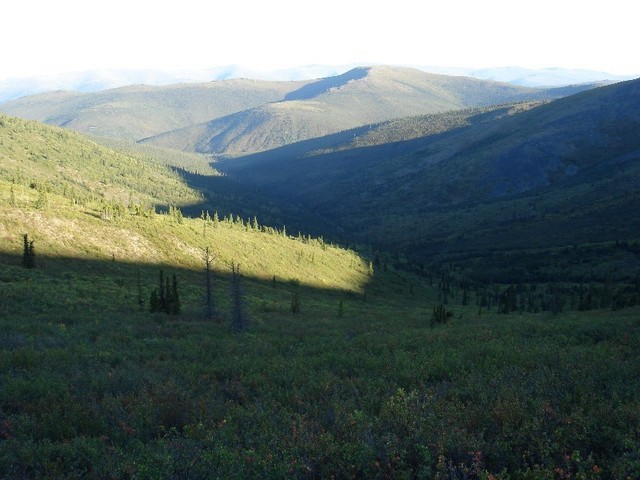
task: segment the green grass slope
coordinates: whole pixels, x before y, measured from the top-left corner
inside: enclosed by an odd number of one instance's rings
[[[183,182],[180,177],[147,155],[120,152],[104,147],[77,133],[31,121],[0,115],[0,178],[14,182],[15,196],[28,195],[28,190],[40,192],[43,196],[52,193],[63,195],[73,202],[82,203],[92,200],[117,203],[130,206],[138,205],[145,208],[150,208],[156,205],[173,205],[180,206],[201,202],[202,196]]]
[[[3,233],[6,247],[16,248],[16,238],[31,232],[43,252],[58,256],[106,259],[114,257],[138,262],[173,263],[194,268],[201,264],[205,246],[218,247],[220,264],[225,268],[233,261],[241,263],[249,274],[267,278],[282,277],[289,268],[291,259],[315,256],[309,243],[290,239],[288,235],[257,225],[257,219],[250,225],[226,214],[227,221],[204,218],[196,220],[185,219],[178,211],[171,215],[156,215],[154,206],[179,207],[203,203],[202,195],[188,186],[181,177],[149,158],[122,153],[100,146],[79,134],[29,121],[1,115],[0,120],[0,165],[3,188]],[[317,267],[321,264],[330,264],[321,257],[339,251],[315,240],[318,246],[317,266],[300,267],[288,280],[301,282],[306,278],[315,283],[338,288],[331,279],[343,269],[345,274],[339,282],[340,288],[360,288],[347,282],[352,270],[339,261],[334,274]],[[345,254],[346,264],[355,264],[356,258]],[[271,269],[264,262],[274,262]]]

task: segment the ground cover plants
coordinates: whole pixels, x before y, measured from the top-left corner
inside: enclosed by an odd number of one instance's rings
[[[204,314],[205,266],[180,260],[155,264],[151,261],[47,255],[48,243],[57,237],[34,233],[36,268],[26,270],[21,263],[22,236],[15,235],[14,246],[2,255],[0,319],[1,365],[0,470],[4,478],[635,478],[640,472],[638,398],[640,321],[638,309],[500,314],[496,308],[479,312],[475,294],[463,305],[459,294],[450,294],[445,308],[453,314],[444,322],[431,322],[433,308],[439,305],[439,289],[422,276],[396,270],[385,262],[360,264],[354,252],[324,257],[333,247],[221,223],[217,230],[232,248],[232,233],[244,236],[246,249],[258,248],[260,238],[281,241],[289,253],[264,266],[305,273],[305,265],[320,269],[328,259],[355,273],[340,280],[337,272],[325,282],[263,274],[246,257],[243,281],[250,326],[239,334],[231,327],[230,269],[219,263],[214,275],[214,297],[219,317],[207,320]],[[145,301],[157,284],[160,267],[180,280],[181,314],[152,313],[139,303],[139,281]],[[196,235],[206,220],[184,219],[182,225],[166,214],[150,220],[166,242],[170,232]],[[291,310],[292,295],[298,296],[298,313]]]
[[[0,146],[6,177],[0,178],[0,479],[79,478],[114,479],[308,478],[573,479],[639,478],[640,472],[640,308],[634,304],[638,286],[534,285],[484,284],[465,280],[462,268],[432,270],[357,244],[346,248],[278,226],[263,226],[259,220],[206,211],[192,219],[184,216],[176,199],[199,198],[172,172],[156,184],[142,181],[146,208],[128,201],[133,183],[101,195],[100,181],[84,183],[75,178],[83,201],[68,193],[68,178],[52,169],[35,172],[14,128]],[[39,136],[48,147],[38,166],[59,158],[46,129],[19,123],[23,133]],[[614,311],[614,286],[630,299]],[[179,301],[180,308],[159,308],[163,294]],[[636,243],[619,244],[610,247],[635,256]],[[96,147],[95,156],[108,162],[109,152]],[[86,145],[72,135],[80,155]],[[43,174],[51,188],[39,187]],[[110,175],[120,177],[116,164]]]
[[[182,284],[184,312],[178,316],[148,312],[138,307],[133,287],[138,270],[155,282],[154,267],[48,259],[47,268],[23,269],[16,257],[4,257],[2,270],[0,468],[3,478],[492,478],[635,478],[640,472],[638,416],[639,340],[638,310],[553,314],[474,314],[475,307],[448,306],[457,315],[446,323],[431,326],[429,307],[434,301],[426,287],[416,286],[412,297],[406,284],[414,279],[387,271],[376,295],[359,295],[246,278],[250,328],[235,334],[229,323],[226,279],[219,277],[217,299],[223,320],[205,320],[201,313],[202,273],[174,268]],[[292,314],[288,302],[293,290],[300,296],[300,313]]]

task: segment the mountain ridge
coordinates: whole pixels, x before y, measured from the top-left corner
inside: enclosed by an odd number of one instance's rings
[[[286,95],[282,100],[200,124],[142,139],[141,141],[179,150],[218,155],[222,154],[235,155],[267,150],[291,143],[397,118],[437,112],[529,100],[551,99],[590,87],[585,85],[561,89],[534,89],[468,78],[425,73],[415,69],[383,66],[357,68],[338,76],[307,83],[299,89]]]
[[[136,84],[157,85],[167,85],[181,83],[197,83],[236,78],[279,81],[295,81],[339,75],[359,65],[306,65],[269,71],[259,70],[237,65],[218,66],[202,70],[153,70],[105,69],[63,73],[55,75],[9,78],[0,81],[0,103],[27,96],[59,90],[90,92]],[[520,67],[470,68],[415,65],[406,65],[427,72],[472,77],[487,80],[493,80],[531,87],[548,87],[607,81],[614,82],[632,79],[634,75],[621,75],[582,69],[549,68],[533,69]]]

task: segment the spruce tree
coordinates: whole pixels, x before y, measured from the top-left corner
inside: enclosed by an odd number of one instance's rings
[[[299,313],[300,311],[300,301],[299,296],[297,292],[294,292],[292,296],[291,303],[291,310],[293,314]]]
[[[167,307],[167,303],[165,287],[164,276],[163,270],[161,268],[159,275],[158,303],[158,311],[166,311]]]
[[[44,188],[40,190],[39,195],[34,206],[38,209],[45,210],[49,207],[49,202],[46,190]]]
[[[10,188],[10,192],[9,205],[12,206],[16,206],[16,200],[14,188],[14,187],[13,183]]]
[[[24,267],[30,269],[35,267],[35,256],[34,241],[29,241],[28,234],[24,234],[23,239],[23,256],[22,263]]]
[[[168,277],[166,277],[165,280],[164,293],[165,291],[165,303],[164,312],[168,314],[172,312],[173,304],[173,291],[171,287],[170,282]]]
[[[149,305],[150,311],[151,313],[155,313],[160,311],[160,304],[158,296],[157,289],[155,289],[151,292]]]
[[[218,316],[218,314],[215,308],[213,297],[213,288],[211,266],[211,256],[209,251],[209,247],[206,247],[205,252],[205,275],[206,286],[205,299],[205,317],[208,321]]]
[[[167,313],[174,315],[179,315],[181,312],[181,304],[178,291],[178,286],[177,277],[174,273],[172,277],[171,300],[171,304],[169,309]]]
[[[241,278],[239,265],[232,263],[231,292],[231,327],[233,331],[238,332],[244,331],[248,328],[249,322],[249,318],[244,309],[244,294],[241,283]]]

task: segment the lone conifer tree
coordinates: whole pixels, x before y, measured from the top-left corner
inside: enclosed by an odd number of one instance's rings
[[[214,304],[212,291],[213,289],[212,279],[211,264],[211,256],[209,251],[209,247],[206,247],[205,252],[205,272],[206,276],[205,278],[206,282],[205,303],[205,317],[207,320],[211,320],[215,317],[219,316],[215,308]]]
[[[297,292],[292,293],[291,306],[291,310],[293,314],[299,313],[300,311],[300,300]]]
[[[159,299],[157,294],[157,290],[154,290],[151,292],[149,306],[150,310],[152,313],[159,312],[160,310]]]
[[[23,239],[23,258],[22,263],[24,267],[30,269],[35,267],[35,256],[34,241],[29,241],[28,234],[24,234]]]
[[[231,292],[231,327],[233,331],[238,332],[244,331],[248,328],[249,322],[249,318],[246,313],[244,307],[244,294],[241,283],[241,278],[239,265],[232,263]]]
[[[145,299],[144,301],[142,290],[141,278],[140,274],[140,270],[138,267],[136,279],[137,281],[137,302],[141,310],[144,309]]]
[[[167,307],[167,303],[165,283],[163,270],[161,268],[159,275],[158,303],[158,307],[159,307],[158,311],[166,311]]]
[[[10,188],[10,192],[9,205],[12,206],[16,206],[16,198],[14,189],[14,185],[12,184]]]
[[[174,273],[172,277],[171,296],[171,301],[168,306],[167,313],[174,315],[179,315],[181,312],[181,304],[178,291],[178,286],[177,277]]]

